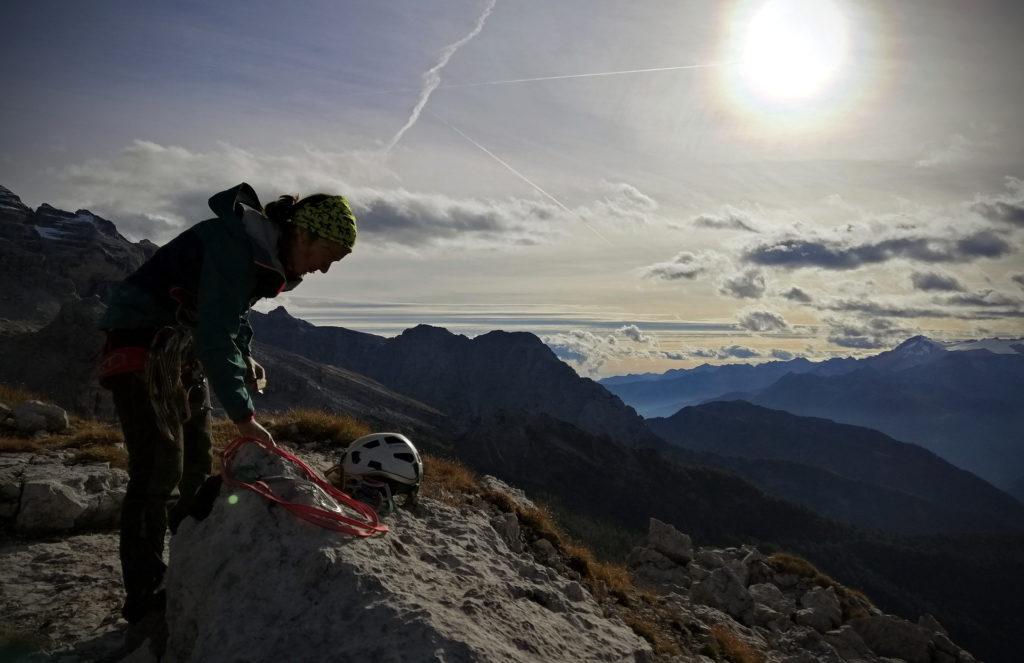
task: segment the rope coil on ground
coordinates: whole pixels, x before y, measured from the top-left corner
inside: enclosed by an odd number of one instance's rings
[[[222,474],[224,482],[229,486],[246,488],[283,507],[298,517],[326,529],[361,537],[368,537],[388,532],[388,527],[381,522],[377,513],[368,505],[355,499],[323,479],[301,459],[283,448],[269,444],[256,438],[248,437],[238,437],[231,442],[222,453]],[[319,507],[289,502],[276,495],[264,481],[247,482],[235,479],[232,474],[231,463],[238,451],[246,444],[257,444],[266,451],[277,455],[299,467],[309,480],[342,505],[358,513],[361,519]]]

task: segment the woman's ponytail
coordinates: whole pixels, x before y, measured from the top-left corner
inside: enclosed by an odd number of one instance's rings
[[[268,203],[265,207],[265,215],[274,222],[282,224],[289,220],[299,199],[298,195],[282,195],[275,201]]]

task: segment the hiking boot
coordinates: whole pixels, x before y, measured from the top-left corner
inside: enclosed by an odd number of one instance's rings
[[[166,607],[166,591],[162,588],[146,598],[141,614],[134,622],[128,619],[129,625],[125,632],[122,651],[129,653],[136,650],[148,640],[150,650],[158,658],[163,655],[168,634],[165,611]],[[137,611],[139,600],[131,607]]]
[[[130,625],[136,625],[140,623],[149,612],[158,612],[162,614],[165,612],[166,600],[166,590],[162,587],[152,593],[132,596],[127,598],[124,605],[121,610],[121,614]]]

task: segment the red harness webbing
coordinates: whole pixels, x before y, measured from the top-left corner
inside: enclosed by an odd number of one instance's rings
[[[338,489],[322,478],[297,456],[280,447],[272,446],[256,438],[240,437],[232,441],[222,453],[222,474],[224,482],[230,486],[244,487],[285,508],[300,518],[324,528],[361,537],[367,537],[388,531],[388,527],[380,522],[377,513],[369,506],[355,499]],[[298,466],[310,480],[343,505],[355,511],[362,516],[362,520],[319,507],[289,502],[275,495],[264,481],[248,482],[235,480],[231,473],[231,461],[242,446],[249,443],[259,444],[264,450],[280,456]]]

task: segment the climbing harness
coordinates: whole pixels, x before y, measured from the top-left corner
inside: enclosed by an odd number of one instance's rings
[[[224,482],[229,486],[246,488],[283,507],[298,517],[324,528],[356,536],[367,537],[388,532],[388,527],[380,522],[378,514],[368,505],[354,498],[330,484],[298,457],[286,450],[253,437],[239,437],[232,441],[222,453],[222,473]],[[248,444],[256,444],[268,453],[274,454],[297,466],[309,481],[341,505],[355,511],[360,517],[352,517],[335,510],[288,501],[276,493],[266,480],[246,481],[234,478],[232,463],[241,448]]]

